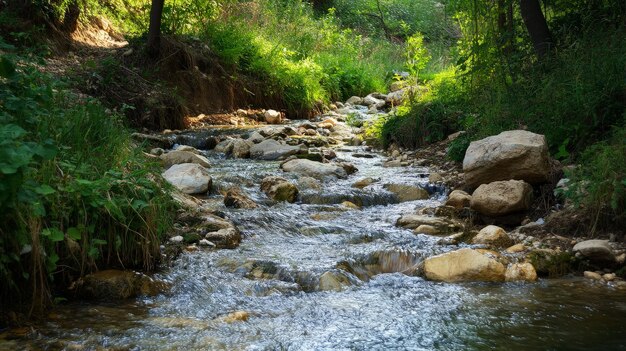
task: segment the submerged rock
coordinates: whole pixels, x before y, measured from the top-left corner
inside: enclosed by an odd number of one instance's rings
[[[153,280],[152,278],[137,272],[111,269],[112,270],[105,270],[90,274],[79,280],[75,287],[79,296],[89,299],[104,300],[111,301],[132,298],[142,295],[154,296],[162,292],[167,289],[167,284]]]
[[[462,249],[427,258],[424,263],[424,273],[427,279],[448,282],[475,281],[484,281],[501,282],[505,280],[505,275],[506,269],[503,264],[492,258],[487,254],[468,248]]]
[[[241,208],[248,209],[256,208],[257,204],[252,200],[238,188],[229,188],[224,196],[224,205],[227,207]]]
[[[346,178],[347,174],[345,170],[342,166],[333,164],[327,164],[305,159],[295,159],[286,162],[281,165],[281,168],[286,172],[292,172],[318,179],[322,179],[326,177]]]
[[[276,201],[286,201],[292,203],[296,201],[299,192],[297,187],[293,184],[284,178],[275,176],[268,176],[263,179],[260,186],[261,189],[267,196]]]
[[[320,276],[319,281],[318,289],[321,291],[340,291],[347,287],[352,285],[350,279],[346,273],[341,270],[336,269],[326,272]]]
[[[271,139],[267,139],[250,147],[250,157],[254,159],[267,160],[282,160],[292,155],[295,155],[301,152],[302,149],[301,146],[294,146],[283,144],[275,140]]]
[[[192,163],[181,164],[173,165],[162,174],[163,178],[182,192],[186,194],[195,194],[206,193],[210,188],[212,180],[207,169],[198,164]]]
[[[392,193],[393,193],[400,202],[429,199],[429,195],[428,191],[423,188],[419,186],[410,185],[404,184],[386,184],[382,187]]]

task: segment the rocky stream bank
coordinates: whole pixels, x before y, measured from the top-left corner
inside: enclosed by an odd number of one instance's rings
[[[311,121],[287,121],[280,112],[241,110],[220,119],[229,126],[206,126],[207,116],[196,117],[194,129],[133,136],[146,147],[146,156],[163,163],[163,177],[175,187],[174,197],[183,207],[174,231],[161,248],[171,266],[153,277],[127,271],[102,271],[82,279],[73,287],[81,296],[102,301],[95,305],[72,304],[53,314],[48,322],[22,335],[0,339],[0,346],[63,349],[249,349],[253,350],[408,349],[481,349],[501,346],[512,334],[518,337],[510,349],[525,349],[568,342],[582,348],[590,342],[572,333],[559,334],[569,316],[575,315],[580,326],[601,315],[609,316],[593,326],[601,345],[623,346],[619,337],[603,330],[620,318],[626,281],[619,274],[626,258],[625,246],[614,237],[604,240],[578,235],[563,235],[555,226],[567,211],[553,191],[565,185],[558,163],[549,157],[545,137],[522,130],[510,131],[471,143],[462,165],[446,159],[445,148],[454,137],[421,150],[403,150],[393,145],[384,152],[362,142],[360,126],[378,117],[399,101],[403,93],[372,94],[332,105],[328,112]],[[487,316],[504,330],[481,331],[477,326]],[[553,333],[534,328],[534,324],[555,326]],[[588,315],[562,308],[589,307]],[[550,297],[566,291],[561,301],[552,301]],[[596,306],[591,295],[606,299]],[[511,315],[526,316],[517,321]]]

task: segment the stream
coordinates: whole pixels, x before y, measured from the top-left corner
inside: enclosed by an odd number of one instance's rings
[[[394,227],[397,217],[425,206],[434,207],[444,202],[447,189],[428,184],[428,169],[415,167],[384,168],[384,155],[356,146],[336,148],[337,158],[354,164],[360,170],[346,179],[323,182],[321,189],[301,189],[300,202],[272,204],[258,186],[266,175],[279,175],[297,183],[298,176],[280,171],[278,162],[227,158],[211,151],[207,152],[214,184],[240,186],[260,206],[255,209],[224,208],[221,195],[212,195],[204,200],[207,205],[221,212],[236,224],[243,234],[242,244],[234,250],[203,249],[183,254],[168,268],[156,276],[173,286],[167,294],[117,303],[70,303],[59,307],[28,338],[0,341],[1,350],[378,350],[626,350],[626,295],[624,291],[578,278],[542,279],[535,283],[467,283],[453,284],[428,281],[416,275],[415,268],[426,257],[459,248],[455,245],[439,245],[439,237],[416,235],[410,230]],[[429,191],[430,199],[398,203],[382,186],[387,183],[421,185]],[[338,272],[341,267],[350,285],[338,291],[319,290],[319,277],[326,272]],[[365,189],[352,188],[351,184],[365,176],[381,180]],[[225,317],[236,311],[244,311],[248,319],[231,321]],[[363,204],[362,209],[349,209],[340,203],[357,199]],[[354,153],[369,154],[372,158],[354,157]]]

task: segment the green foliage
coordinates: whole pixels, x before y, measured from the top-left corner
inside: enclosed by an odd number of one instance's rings
[[[613,134],[609,140],[596,143],[585,150],[580,157],[580,165],[570,173],[570,183],[565,195],[572,199],[577,206],[583,207],[595,215],[594,229],[598,224],[598,220],[607,221],[622,228],[626,223],[626,122],[619,126],[614,128]]]
[[[406,66],[408,70],[416,79],[419,77],[419,73],[425,68],[431,57],[427,50],[424,46],[424,38],[421,33],[417,33],[407,38],[405,49],[405,58]]]
[[[118,116],[108,113],[97,101],[81,99],[69,93],[63,83],[44,74],[19,57],[2,56],[0,67],[0,277],[5,283],[0,292],[4,304],[19,299],[25,301],[37,294],[46,295],[46,285],[39,280],[64,279],[77,276],[92,269],[98,263],[152,269],[159,258],[159,240],[171,224],[174,206],[166,191],[167,187],[157,174],[158,166],[149,164],[139,151],[131,150],[129,133],[123,128]]]
[[[320,18],[315,18],[311,7],[308,3],[300,1],[259,0],[253,2],[239,3],[221,6],[219,14],[202,26],[187,34],[198,35],[218,55],[224,64],[229,65],[238,73],[264,82],[266,93],[281,97],[288,112],[301,116],[322,103],[345,99],[353,95],[364,95],[373,91],[385,91],[386,76],[394,67],[400,53],[399,46],[363,38],[350,30],[339,27],[332,11]]]

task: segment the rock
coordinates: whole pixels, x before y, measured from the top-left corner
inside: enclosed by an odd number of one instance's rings
[[[344,201],[340,204],[343,206],[352,209],[359,209],[360,207],[352,202],[348,201]]]
[[[496,136],[492,136],[471,143],[466,152],[463,162],[463,168],[466,184],[471,187],[475,187],[481,184],[510,179],[523,180],[530,183],[542,183],[549,180],[550,172],[550,160],[548,152],[548,147],[545,136],[522,130],[504,131]]]
[[[446,206],[450,206],[458,209],[462,209],[470,206],[471,199],[471,195],[470,195],[464,191],[460,190],[454,190],[449,194],[448,198],[445,203]]]
[[[443,182],[444,180],[443,176],[441,174],[437,173],[431,173],[429,176],[429,181],[430,183],[434,183]]]
[[[228,138],[226,139],[221,141],[215,146],[213,150],[216,152],[227,154],[231,153],[233,146],[233,138]]]
[[[537,274],[532,264],[527,262],[525,263],[517,263],[508,265],[505,274],[505,281],[509,282],[514,281],[537,281]]]
[[[336,163],[339,165],[343,168],[348,175],[354,174],[354,173],[358,172],[358,168],[357,168],[351,163],[345,162]]]
[[[206,239],[202,239],[197,243],[201,246],[205,246],[216,247],[216,244]]]
[[[488,225],[479,231],[479,232],[472,240],[472,244],[481,244],[502,248],[510,246],[513,242],[512,241],[507,234],[505,230],[500,227],[493,225]]]
[[[192,163],[186,163],[182,164],[177,164],[172,166],[162,174],[163,178],[182,192],[188,194],[195,194],[206,193],[211,187],[212,180],[207,169],[198,164]]]
[[[249,158],[250,156],[250,150],[254,143],[250,141],[239,139],[235,139],[232,143],[232,145],[230,155],[231,155],[236,158]]]
[[[160,156],[161,159],[166,169],[174,165],[178,164],[191,163],[198,164],[204,167],[210,167],[209,161],[206,157],[194,153],[189,151],[184,151],[174,150]]]
[[[399,160],[392,160],[384,163],[383,167],[388,168],[401,167],[402,165],[401,161]]]
[[[453,141],[457,139],[459,137],[467,133],[464,131],[458,131],[449,135],[448,134],[447,140],[449,141]]]
[[[471,196],[470,207],[474,210],[484,215],[497,217],[527,210],[530,208],[532,201],[532,188],[528,183],[518,180],[510,180],[506,181],[498,181],[487,184],[483,184],[478,187]]]
[[[399,81],[395,81],[390,84],[389,91],[391,92],[395,92],[406,87],[407,83],[406,81],[401,80]],[[389,94],[388,95],[389,97]]]
[[[318,190],[322,189],[321,188],[321,183],[316,179],[311,177],[303,176],[298,179],[298,184],[301,189]]]
[[[356,96],[352,96],[345,102],[348,104],[355,105],[359,105],[363,104],[363,99],[360,97]]]
[[[429,199],[429,193],[423,188],[419,186],[410,185],[402,184],[386,184],[382,187],[388,191],[393,193],[400,202]]]
[[[169,240],[170,242],[175,243],[180,243],[184,241],[184,237],[180,235],[176,235],[178,236],[171,237]]]
[[[156,156],[160,156],[164,154],[165,152],[165,150],[161,148],[153,148],[150,150],[150,154]]]
[[[271,110],[267,110],[264,114],[265,122],[269,124],[278,124],[282,122],[282,117],[280,112],[270,109]]]
[[[378,180],[375,179],[370,177],[368,177],[359,180],[352,184],[352,187],[361,189],[366,187],[378,181]]]
[[[167,284],[156,281],[149,277],[136,272],[111,269],[112,270],[105,270],[90,274],[81,279],[77,282],[75,287],[79,296],[84,298],[110,301],[115,300],[119,300],[136,297],[140,295],[148,295],[153,296],[159,294],[167,288]]]
[[[616,275],[615,273],[605,273],[607,274],[603,274],[602,277],[605,281],[611,281],[615,280],[617,276]]]
[[[269,176],[262,179],[260,189],[269,197],[276,201],[286,201],[292,203],[296,201],[299,192],[297,187],[293,184],[286,180],[285,178],[273,176]]]
[[[174,151],[184,151],[191,152],[195,154],[201,154],[199,150],[198,150],[194,147],[187,145],[180,145],[174,149],[176,150]]]
[[[414,233],[419,234],[435,235],[439,235],[440,234],[439,230],[435,227],[430,225],[419,225],[414,231]]]
[[[363,100],[363,104],[371,108],[373,106],[377,109],[379,109],[385,106],[386,102],[385,100],[374,97],[373,94],[368,94]]]
[[[216,231],[209,232],[205,235],[205,239],[209,241],[217,248],[225,248],[229,249],[236,248],[240,244],[241,240],[241,234],[238,229],[233,226],[226,228],[220,229]]]
[[[268,139],[263,141],[258,144],[251,146],[250,151],[250,157],[254,159],[267,160],[282,160],[292,155],[298,154],[301,150],[301,146],[292,146],[284,144],[272,139]]]
[[[251,133],[247,140],[257,144],[265,140],[265,139],[266,138],[257,131],[253,131],[255,132]]]
[[[607,240],[587,240],[576,244],[573,248],[573,252],[580,252],[583,256],[596,263],[615,263],[615,255],[612,249],[609,245]]]
[[[424,262],[424,272],[427,279],[448,282],[473,281],[487,281],[500,282],[505,280],[505,268],[503,264],[485,254],[473,249],[466,248],[462,249],[427,258]]]
[[[591,271],[584,271],[584,273],[583,273],[585,278],[593,280],[602,280],[602,276],[599,274],[595,272]]]
[[[397,226],[409,229],[415,229],[415,232],[418,233],[418,228],[423,225],[429,226],[435,228],[437,235],[446,234],[454,231],[459,228],[461,228],[459,224],[449,219],[445,218],[432,217],[424,215],[412,214],[408,214],[400,217],[396,222],[396,226]]]
[[[282,170],[286,172],[292,172],[318,179],[322,179],[326,177],[346,178],[347,174],[344,168],[339,165],[330,164],[326,164],[314,161],[303,159],[295,159],[286,162],[281,165]]]
[[[333,270],[326,272],[320,276],[319,281],[318,289],[321,291],[342,291],[345,287],[353,285],[350,280],[346,273],[340,270]]]
[[[222,322],[232,324],[230,323],[240,322],[244,322],[248,320],[249,318],[249,313],[245,311],[237,311],[228,314],[219,318]]]
[[[247,209],[256,208],[257,204],[253,201],[238,188],[230,188],[226,193],[224,197],[224,204],[226,207],[243,208]]]
[[[511,246],[508,248],[506,250],[507,253],[517,253],[522,252],[526,250],[526,248],[523,244],[519,243]]]

